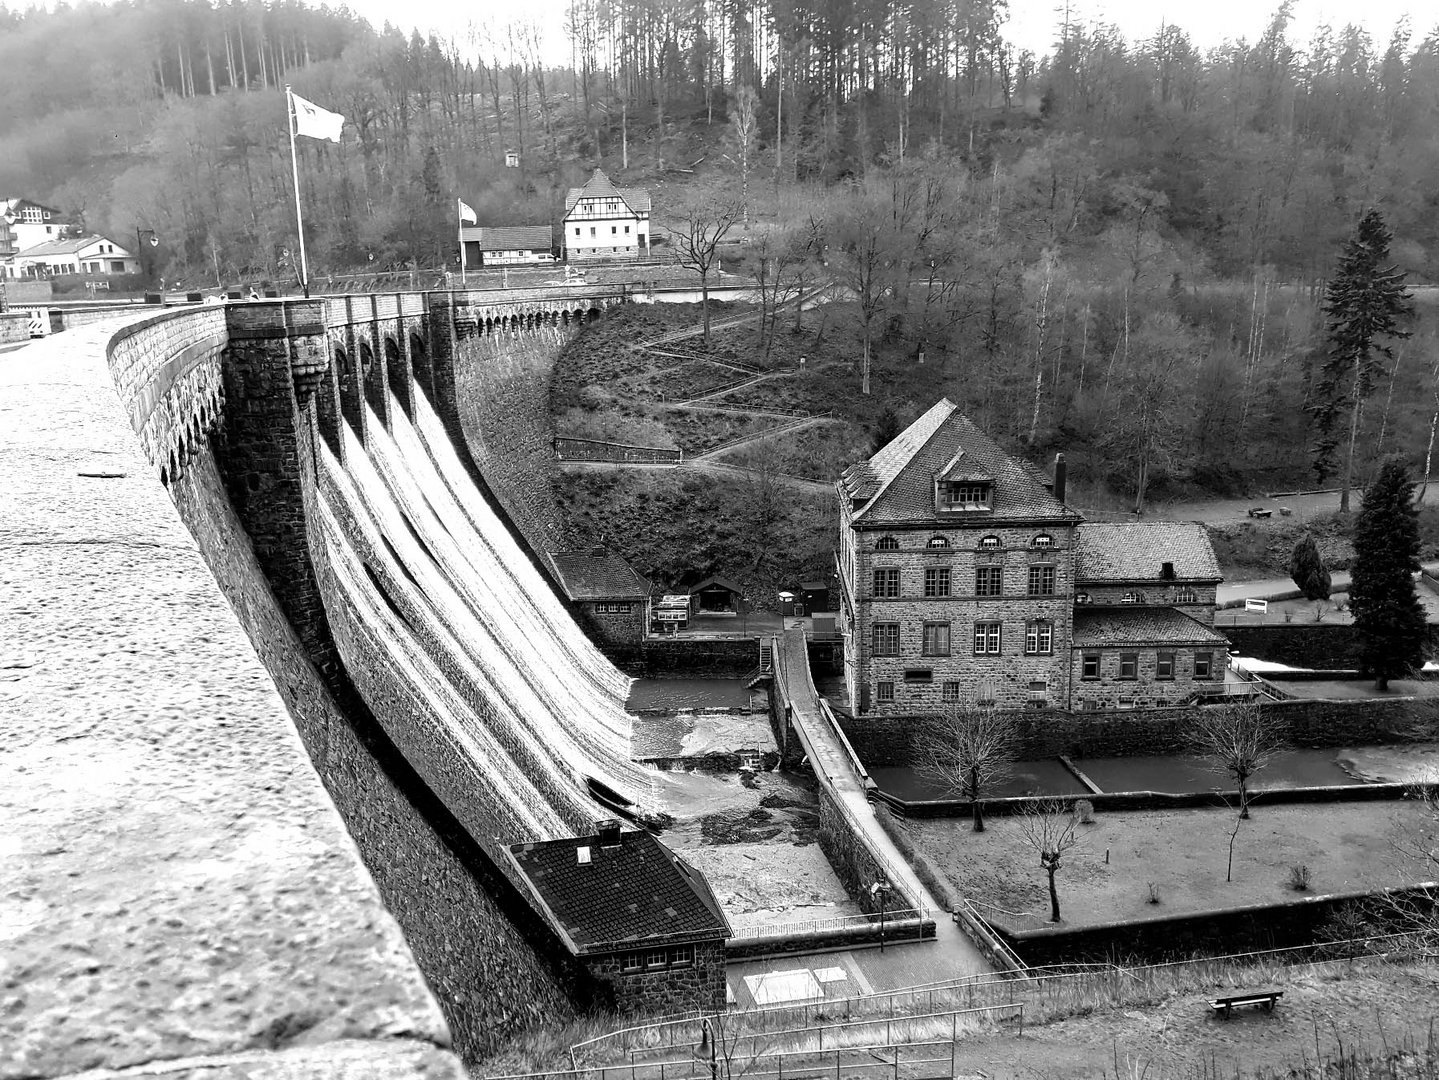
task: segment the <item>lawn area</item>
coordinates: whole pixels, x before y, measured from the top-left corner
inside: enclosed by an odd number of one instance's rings
[[[1225,882],[1228,841],[1235,814],[1225,808],[1096,813],[1093,825],[1079,825],[1081,844],[1067,854],[1056,881],[1065,925],[1076,926],[1287,901],[1310,895],[1403,884],[1408,882],[1389,842],[1400,822],[1415,826],[1426,821],[1419,807],[1410,801],[1265,806],[1261,798],[1235,841],[1233,882]],[[973,834],[966,818],[911,822],[906,826],[917,845],[964,895],[1009,911],[1037,916],[1014,921],[1015,930],[1048,925],[1048,891],[1036,855],[1023,842],[1016,818],[990,817],[984,834]],[[1310,893],[1295,892],[1288,884],[1291,865],[1306,864],[1311,872]],[[1148,903],[1150,882],[1158,886],[1160,904]],[[1429,821],[1430,843],[1439,842],[1439,833]]]

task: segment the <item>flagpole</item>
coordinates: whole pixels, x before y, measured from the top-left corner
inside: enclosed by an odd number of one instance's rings
[[[457,215],[459,215],[458,230],[458,236],[460,249],[461,265],[462,287],[466,285],[467,275],[465,242],[463,236],[464,219],[463,213],[460,209],[460,200],[457,199]]]
[[[288,83],[285,88],[287,104],[287,116],[289,123],[289,137],[292,160],[292,170],[299,242],[300,272],[303,294],[305,298],[309,299],[308,269],[303,228],[296,146],[296,120],[292,92]]]

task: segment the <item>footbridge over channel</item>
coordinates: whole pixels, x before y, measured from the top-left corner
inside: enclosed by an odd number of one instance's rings
[[[868,891],[875,881],[886,881],[893,891],[887,906],[919,909],[938,914],[934,941],[891,945],[891,952],[902,954],[906,979],[914,985],[928,984],[1013,967],[1013,961],[985,927],[966,918],[964,923],[946,917],[935,897],[918,877],[877,818],[868,796],[874,787],[827,702],[818,694],[812,678],[805,630],[791,628],[773,642],[776,661],[774,688],[785,723],[785,734],[794,733],[820,785],[821,845],[846,886],[871,915],[878,910]]]

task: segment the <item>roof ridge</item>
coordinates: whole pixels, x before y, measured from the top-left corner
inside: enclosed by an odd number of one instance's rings
[[[948,406],[948,412],[937,421],[924,439],[918,443],[914,447],[880,484],[875,492],[861,509],[853,514],[852,520],[856,520],[869,510],[883,495],[921,451],[931,442],[958,411],[957,405],[945,396],[918,418],[885,447],[867,460],[870,463],[909,431],[920,424],[934,412]]]

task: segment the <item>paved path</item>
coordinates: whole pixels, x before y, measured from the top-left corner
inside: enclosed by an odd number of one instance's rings
[[[857,988],[865,993],[931,983],[994,970],[976,946],[950,919],[916,875],[876,819],[867,799],[864,782],[838,732],[825,716],[810,675],[804,629],[788,629],[777,644],[783,655],[780,672],[793,713],[794,724],[808,753],[814,773],[859,826],[899,891],[935,913],[937,934],[933,941],[890,945],[883,949],[850,950],[813,957],[787,957],[729,965],[727,970],[731,988],[742,1003],[745,999],[744,977],[807,968],[844,968],[849,975],[850,994]]]

